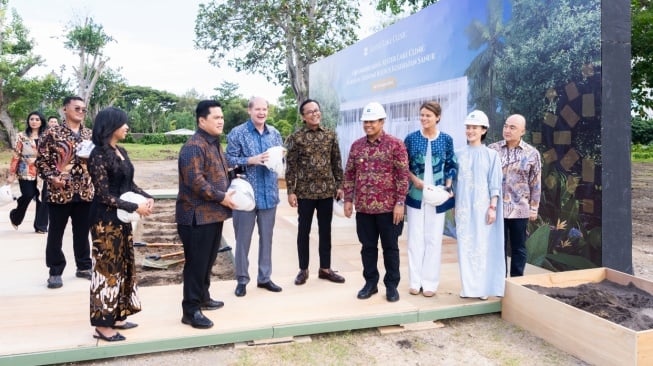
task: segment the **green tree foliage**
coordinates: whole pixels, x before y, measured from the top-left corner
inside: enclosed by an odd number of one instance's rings
[[[156,90],[148,87],[136,86],[127,86],[119,99],[117,99],[116,106],[126,110],[130,118],[133,132],[149,132],[153,133],[164,132],[169,130],[168,126],[165,127],[166,117],[170,112],[174,111],[179,98],[175,95],[165,91]]]
[[[632,119],[632,123],[631,127],[632,133],[632,144],[650,145],[653,141],[653,121],[637,116]]]
[[[495,63],[498,81],[496,91],[502,105],[503,117],[512,113],[520,113],[526,116],[528,121],[539,121],[550,107],[545,101],[545,92],[550,88],[566,84],[572,80],[582,80],[592,75],[595,69],[600,69],[601,52],[600,37],[600,12],[595,1],[561,0],[553,2],[547,2],[524,0],[514,0],[511,19],[506,31],[505,46],[502,58]]]
[[[238,93],[239,85],[235,83],[224,81],[220,86],[213,89],[218,93],[211,98],[219,101],[222,105],[225,119],[224,133],[227,134],[234,127],[249,119],[249,115],[247,109],[248,100]]]
[[[640,116],[645,116],[647,110],[653,110],[653,95],[651,91],[653,83],[653,2],[648,0],[631,0],[631,21],[632,25],[631,34],[631,41],[632,63],[631,76],[633,111]]]
[[[245,71],[261,74],[282,85],[291,85],[298,103],[308,97],[309,64],[334,53],[353,43],[357,39],[355,32],[360,14],[357,1],[347,0],[320,1],[314,0],[245,1],[239,0],[214,1],[200,5],[195,28],[196,38],[195,43],[197,47],[211,51],[210,62],[218,66],[225,60],[238,71]]]
[[[497,82],[497,77],[494,67],[495,63],[502,57],[504,46],[503,0],[488,0],[488,14],[485,24],[478,20],[473,20],[465,30],[469,40],[469,48],[473,50],[483,49],[471,62],[465,73],[470,83],[470,96],[475,108],[485,111],[491,122],[490,132],[496,134],[502,124],[502,119],[496,117],[497,104],[495,89]]]
[[[101,109],[114,105],[127,86],[127,80],[120,74],[119,70],[108,68],[100,74],[88,104],[88,108],[90,112],[87,117],[93,119]]]
[[[400,14],[407,7],[411,13],[418,11],[420,9],[436,3],[440,0],[378,0],[376,9],[382,12],[389,12],[394,15]]]
[[[85,102],[88,105],[96,84],[106,65],[108,58],[104,56],[103,52],[106,45],[114,39],[105,33],[103,26],[94,22],[93,18],[86,18],[83,23],[70,23],[64,44],[65,48],[72,51],[78,55],[79,59],[79,65],[73,68],[78,84],[78,94]]]
[[[29,90],[29,82],[24,76],[31,68],[42,63],[42,58],[33,53],[34,41],[29,38],[29,32],[24,26],[21,18],[15,11],[11,11],[11,19],[9,15],[8,0],[0,0],[0,121],[7,132],[7,136],[11,146],[15,145],[16,132],[13,120],[22,117],[10,113],[10,109],[17,110],[22,109],[12,105],[22,98],[22,92]]]
[[[276,109],[276,115],[279,120],[284,120],[289,124],[290,132],[291,133],[297,129],[298,127],[303,125],[298,109],[298,105],[294,97],[292,89],[289,87],[284,88],[282,96],[278,100],[279,105]]]

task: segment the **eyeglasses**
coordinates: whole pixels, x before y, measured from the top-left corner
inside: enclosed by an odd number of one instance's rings
[[[85,108],[79,107],[80,106],[75,106],[74,109],[74,111],[79,113],[80,112],[84,113],[85,114],[89,111]]]
[[[362,124],[375,124],[380,121],[378,120],[367,120],[362,122],[364,123]]]
[[[313,115],[321,112],[320,109],[315,109],[313,110],[306,111],[305,110],[304,115]]]

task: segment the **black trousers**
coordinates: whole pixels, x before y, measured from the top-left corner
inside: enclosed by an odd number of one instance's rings
[[[527,229],[528,221],[527,217],[522,219],[504,219],[504,234],[506,262],[507,264],[507,256],[509,252],[511,258],[510,271],[510,277],[514,277],[523,276],[524,270],[527,260],[527,250],[525,244],[527,237]]]
[[[210,301],[210,295],[209,291],[211,275],[211,271],[216,259],[222,236],[223,222],[201,225],[177,225],[177,230],[183,244],[185,260],[183,271],[183,292],[182,309],[184,314],[188,315],[192,315],[195,311],[200,310],[201,304]]]
[[[402,231],[403,227],[403,221],[396,225],[393,222],[393,212],[377,214],[368,214],[356,212],[356,229],[359,240],[362,244],[361,255],[363,267],[363,275],[367,284],[374,284],[378,283],[380,275],[377,267],[378,257],[378,241],[380,237],[382,247],[385,270],[384,283],[387,288],[397,288],[400,280],[400,263],[398,243],[398,238]]]
[[[331,267],[331,225],[333,213],[333,198],[328,198],[324,199],[298,199],[298,227],[297,246],[299,263],[299,267],[302,271],[308,269],[309,263],[310,234],[314,212],[317,211],[317,218],[319,237],[318,251],[320,260],[320,268],[327,269]]]
[[[28,180],[18,179],[21,195],[17,200],[17,208],[10,210],[10,220],[12,224],[18,226],[23,222],[28,206],[32,200],[36,200],[36,212],[34,222],[34,227],[35,231],[39,231],[46,232],[48,229],[48,210],[47,203],[39,198],[39,191],[37,185],[37,180]]]
[[[62,248],[62,243],[65,229],[69,218],[71,219],[73,236],[73,248],[77,270],[86,270],[91,269],[92,265],[90,254],[89,232],[90,224],[90,218],[89,218],[91,202],[71,202],[66,204],[48,204],[50,227],[48,233],[46,248],[46,264],[49,268],[50,275],[61,275],[66,265],[66,260]]]

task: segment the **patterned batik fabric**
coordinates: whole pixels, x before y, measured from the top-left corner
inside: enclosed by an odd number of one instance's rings
[[[90,290],[90,312],[91,326],[112,326],[115,322],[123,320],[128,316],[141,311],[141,304],[138,296],[135,275],[135,260],[132,239],[131,225],[120,222],[100,220],[91,226],[92,244],[93,271]]]
[[[320,127],[314,130],[305,127],[289,136],[286,142],[287,149],[285,178],[288,194],[296,194],[299,199],[309,199],[316,200],[334,197],[338,188],[342,187],[343,173],[341,155],[336,134],[334,131]]]
[[[408,158],[406,149],[402,141],[386,133],[382,133],[380,137],[371,143],[366,137],[361,138],[352,143],[344,174],[344,194],[346,202],[353,202],[357,212],[372,214],[392,212],[397,203],[403,204],[408,191],[409,181]]]
[[[63,204],[73,201],[84,201],[89,202],[93,200],[94,190],[87,167],[87,159],[82,158],[77,155],[77,146],[84,140],[90,140],[92,136],[92,130],[81,125],[77,134],[64,123],[63,125],[49,128],[43,137],[38,147],[39,154],[36,163],[40,176],[47,181],[50,203]],[[64,187],[58,188],[51,184],[50,178],[59,177],[67,182]]]

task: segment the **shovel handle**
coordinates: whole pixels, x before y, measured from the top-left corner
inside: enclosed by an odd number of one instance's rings
[[[156,260],[180,255],[184,253],[183,249],[182,251],[175,252],[167,254],[163,254],[163,255],[158,254],[150,255],[146,256],[147,259]]]
[[[173,243],[154,243],[138,242],[134,242],[133,245],[135,247],[177,247],[182,245],[183,244]]]

